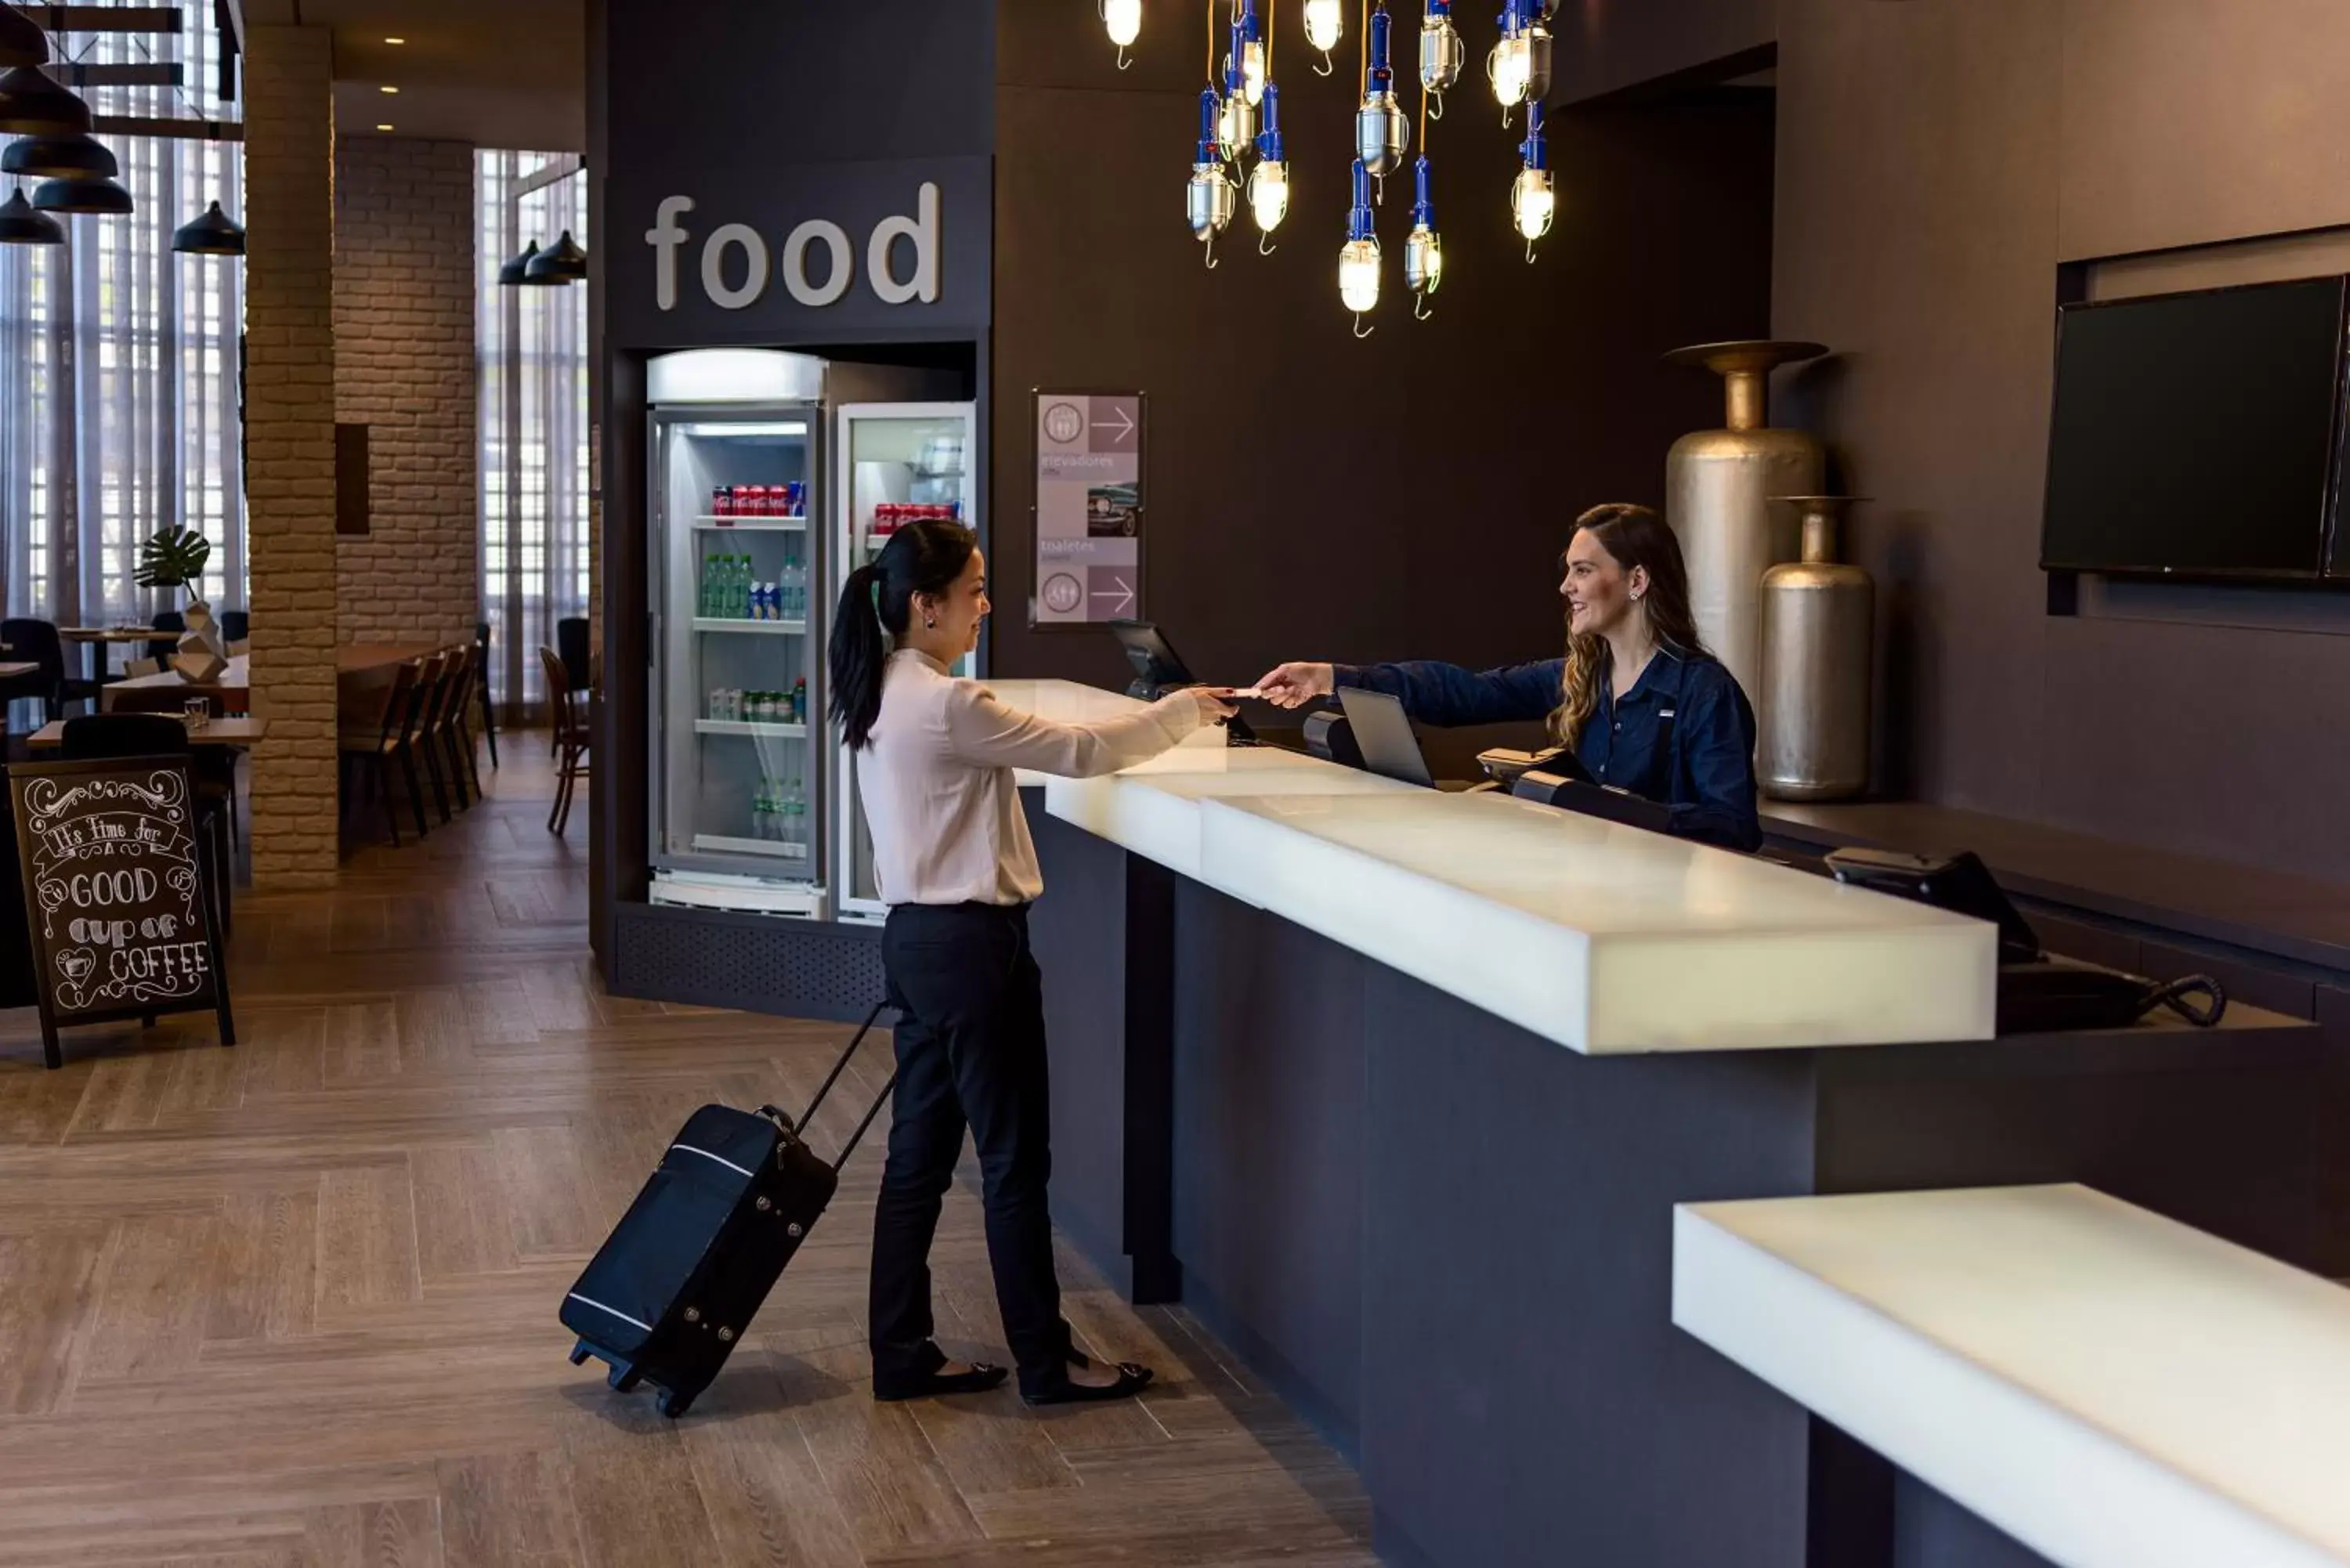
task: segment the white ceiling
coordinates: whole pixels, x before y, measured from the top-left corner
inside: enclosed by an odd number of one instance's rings
[[[556,151],[585,151],[585,0],[242,0],[246,25],[299,25],[331,28],[334,38],[338,132],[343,136],[375,136],[380,123],[396,126],[394,134],[463,140],[481,146]],[[397,96],[381,92],[385,85],[398,87]]]

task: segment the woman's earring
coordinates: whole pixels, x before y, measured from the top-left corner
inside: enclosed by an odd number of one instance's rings
[[[931,618],[926,618],[924,623],[927,629],[936,629],[937,624],[936,620]]]

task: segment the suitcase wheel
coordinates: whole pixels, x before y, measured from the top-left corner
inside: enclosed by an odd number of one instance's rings
[[[584,1365],[589,1358],[593,1352],[583,1339],[577,1343],[569,1355],[569,1363],[575,1366]]]
[[[671,1419],[676,1419],[687,1413],[693,1401],[694,1396],[664,1389],[657,1396],[656,1406],[660,1415]]]
[[[624,1363],[614,1363],[608,1376],[608,1386],[614,1391],[624,1394],[632,1392],[640,1386],[641,1379],[631,1364]]]

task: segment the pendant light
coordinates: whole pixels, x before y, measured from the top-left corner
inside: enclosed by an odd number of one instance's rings
[[[70,133],[24,137],[9,143],[0,154],[0,172],[36,179],[111,180],[119,176],[119,164],[113,152],[85,134]]]
[[[1512,190],[1512,211],[1516,228],[1527,243],[1528,262],[1534,261],[1534,244],[1550,232],[1555,217],[1555,197],[1549,166],[1542,102],[1538,99],[1528,102],[1528,135],[1520,147],[1523,163]]]
[[[1269,77],[1268,53],[1264,29],[1258,14],[1257,0],[1236,0],[1233,27],[1235,63],[1240,74],[1243,95],[1252,108],[1261,105]]]
[[[65,243],[64,229],[55,219],[33,209],[20,187],[0,207],[0,244],[29,244],[57,245]]]
[[[175,231],[172,244],[173,252],[192,254],[223,256],[243,256],[245,253],[245,231],[224,213],[220,202],[213,200],[203,214]]]
[[[525,283],[528,265],[536,255],[538,248],[535,241],[526,244],[523,251],[501,265],[497,277],[499,286],[518,286]]]
[[[1110,39],[1118,51],[1118,68],[1122,71],[1130,68],[1132,62],[1126,51],[1139,39],[1142,15],[1141,0],[1101,0],[1100,12]]]
[[[47,63],[50,54],[46,35],[38,26],[10,5],[0,4],[0,68],[36,67]]]
[[[1369,172],[1359,159],[1353,165],[1354,203],[1350,213],[1347,242],[1342,249],[1339,266],[1339,286],[1343,305],[1356,316],[1355,334],[1357,338],[1367,337],[1371,329],[1363,327],[1361,317],[1377,308],[1381,292],[1381,254],[1371,202]]]
[[[1394,77],[1391,61],[1391,21],[1384,0],[1378,0],[1369,21],[1367,58],[1362,101],[1357,116],[1357,155],[1369,174],[1379,179],[1382,198],[1384,177],[1400,167],[1410,140],[1410,122],[1399,107],[1393,89]]]
[[[1412,227],[1407,242],[1405,266],[1407,281],[1415,297],[1415,319],[1427,320],[1430,314],[1427,305],[1440,286],[1443,268],[1443,254],[1440,235],[1437,233],[1430,191],[1430,163],[1424,153],[1416,161],[1416,200],[1412,213]]]
[[[1290,201],[1290,183],[1283,136],[1279,125],[1279,88],[1268,83],[1263,106],[1263,127],[1257,138],[1258,161],[1248,181],[1247,192],[1260,235],[1260,254],[1270,254],[1273,247],[1267,242],[1285,219]]]
[[[1236,19],[1230,27],[1230,47],[1223,59],[1222,86],[1217,122],[1217,136],[1221,159],[1237,168],[1253,148],[1256,130],[1255,102],[1248,97],[1240,57],[1243,44],[1241,26]],[[1209,0],[1211,10],[1217,0]]]
[[[1228,226],[1233,214],[1236,193],[1218,142],[1218,124],[1221,104],[1218,94],[1211,88],[1201,91],[1201,133],[1187,189],[1187,213],[1192,234],[1207,246],[1207,265],[1211,270],[1216,265],[1213,250],[1215,236]]]
[[[1330,58],[1331,53],[1342,40],[1344,32],[1343,0],[1304,0],[1304,26],[1309,45],[1324,56],[1324,62],[1316,73],[1326,77],[1333,74],[1335,67]]]
[[[1442,119],[1442,96],[1459,82],[1465,69],[1466,47],[1452,17],[1452,0],[1427,0],[1421,32],[1419,78],[1423,92],[1434,100],[1428,112],[1429,119]]]
[[[110,216],[130,215],[135,209],[130,194],[112,180],[52,179],[38,184],[33,192],[33,206],[45,213]]]
[[[524,282],[528,285],[562,286],[586,281],[588,275],[588,253],[574,241],[568,229],[563,231],[556,245],[536,253],[525,265]]]
[[[88,106],[42,71],[30,66],[18,66],[0,73],[0,132],[36,136],[89,133],[92,122]]]

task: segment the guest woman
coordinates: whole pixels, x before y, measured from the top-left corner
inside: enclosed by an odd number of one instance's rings
[[[1326,699],[1338,687],[1362,687],[1396,696],[1414,719],[1438,727],[1544,719],[1556,743],[1573,750],[1596,781],[1667,805],[1674,834],[1748,853],[1762,846],[1752,761],[1756,734],[1752,707],[1731,672],[1701,647],[1691,615],[1684,561],[1676,537],[1656,512],[1621,504],[1598,506],[1577,518],[1561,563],[1568,638],[1565,656],[1477,673],[1437,661],[1356,666],[1284,662],[1261,679],[1258,689],[1268,700],[1290,709]]]
[[[928,520],[899,530],[876,561],[849,574],[828,644],[831,715],[857,758],[879,891],[889,910],[882,948],[899,1068],[885,1172],[876,1210],[868,1312],[875,1397],[883,1401],[986,1390],[1004,1381],[1003,1367],[951,1363],[934,1342],[928,1251],[968,1127],[981,1158],[987,1243],[1000,1312],[1024,1399],[1036,1405],[1128,1397],[1150,1382],[1151,1371],[1132,1364],[1096,1369],[1075,1348],[1060,1308],[1046,1192],[1050,1168],[1046,1058],[1040,973],[1029,944],[1027,909],[1044,888],[1012,771],[1015,767],[1080,777],[1111,773],[1154,756],[1232,711],[1205,691],[1180,691],[1150,707],[1092,725],[1055,722],[1010,708],[982,684],[949,673],[974,647],[991,604],[976,535],[961,524]]]

